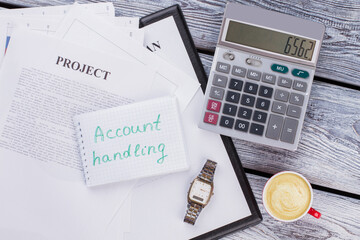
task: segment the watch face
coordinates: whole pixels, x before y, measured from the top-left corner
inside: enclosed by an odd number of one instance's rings
[[[205,182],[198,179],[195,179],[191,186],[189,193],[189,199],[192,201],[199,203],[199,204],[206,205],[210,198],[212,191],[212,186],[208,183]]]

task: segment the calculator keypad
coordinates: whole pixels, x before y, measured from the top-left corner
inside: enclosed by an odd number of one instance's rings
[[[235,76],[241,77],[245,77],[246,71],[246,69],[242,67],[237,66],[233,66],[232,70],[232,74]]]
[[[259,124],[253,123],[252,122],[250,129],[250,133],[257,135],[262,136],[264,131],[264,126]]]
[[[304,92],[306,92],[307,88],[307,84],[306,82],[298,81],[294,81],[293,89]]]
[[[281,76],[278,80],[278,85],[283,87],[290,88],[291,88],[292,82],[292,80],[288,78],[282,77]]]
[[[206,112],[205,114],[204,121],[205,122],[211,124],[216,125],[218,120],[218,115],[213,113]]]
[[[230,64],[227,64],[222,62],[218,62],[216,66],[216,71],[224,73],[229,73],[230,69]]]
[[[295,136],[297,129],[298,124],[298,120],[297,120],[290,118],[285,118],[284,124],[283,127],[283,131],[282,131],[280,140],[284,142],[291,143],[293,143],[295,138]]]
[[[303,105],[304,97],[303,95],[295,93],[291,93],[290,96],[290,100],[288,101],[292,104],[296,105],[301,106]]]
[[[259,111],[255,111],[253,117],[253,121],[260,122],[260,123],[264,123],[266,122],[267,114],[267,113]]]
[[[277,115],[271,114],[269,120],[268,126],[266,134],[266,137],[269,138],[276,140],[277,140],[280,138],[280,134],[282,129],[284,118],[284,117]]]
[[[227,92],[226,101],[234,103],[238,103],[240,98],[240,93],[235,92],[231,91],[229,91]]]
[[[235,126],[235,130],[236,130],[244,132],[248,132],[249,126],[249,122],[241,120],[236,120]]]
[[[242,107],[240,107],[238,113],[238,117],[240,118],[247,119],[251,119],[252,113],[253,110],[248,108]]]
[[[289,92],[287,91],[282,90],[278,89],[275,91],[275,95],[274,99],[277,100],[284,102],[287,102],[289,97]]]
[[[228,115],[235,116],[237,111],[237,107],[236,105],[228,104],[227,103],[224,105],[223,112],[224,114]]]
[[[271,74],[266,73],[264,74],[263,75],[262,81],[266,83],[275,84],[276,80],[276,76]]]
[[[264,86],[260,86],[259,92],[259,96],[265,97],[267,98],[271,98],[273,93],[273,88]]]
[[[234,118],[226,117],[227,116],[223,116],[221,117],[220,126],[230,128],[232,128],[234,123]]]
[[[281,115],[285,114],[287,106],[285,103],[281,103],[281,102],[274,101],[272,107],[272,112],[274,113],[283,114]]]
[[[260,65],[267,60],[261,59],[260,64],[255,66],[250,65],[249,58],[243,58],[243,62],[237,60],[242,58],[237,56],[234,64],[231,60],[215,61],[213,70],[206,93],[206,102],[202,122],[198,125],[202,128],[215,131],[222,134],[256,142],[262,143],[283,148],[292,149],[297,148],[288,145],[297,143],[296,138],[299,137],[300,128],[302,124],[312,80],[313,70],[309,74],[309,70],[291,66],[291,64],[279,63],[274,60],[269,59],[266,67]]]
[[[261,77],[261,72],[253,70],[248,70],[247,78],[250,79],[259,81]]]
[[[219,112],[221,107],[221,102],[212,100],[208,100],[207,110],[213,111],[215,112]]]
[[[244,90],[244,92],[253,94],[257,94],[258,86],[258,85],[253,83],[247,82],[246,81],[244,88],[243,92]]]
[[[215,87],[211,87],[210,97],[215,99],[222,100],[224,95],[225,91],[226,90]]]
[[[270,101],[265,99],[259,98],[257,98],[256,104],[256,108],[263,110],[268,110],[270,105]]]
[[[231,79],[230,81],[229,88],[234,90],[241,91],[242,91],[243,83],[243,81],[235,79]]]
[[[220,75],[216,74],[215,73],[213,80],[213,85],[216,86],[222,87],[226,87],[227,81],[227,77],[225,76]]]
[[[254,106],[255,101],[255,97],[248,95],[243,94],[242,97],[241,101],[241,105],[253,107],[251,106]]]

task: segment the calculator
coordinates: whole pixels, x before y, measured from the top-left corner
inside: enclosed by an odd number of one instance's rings
[[[205,99],[199,124],[200,128],[228,136],[274,147],[295,151],[298,146],[319,53],[325,29],[324,25],[314,22],[275,12],[228,2],[225,12],[205,93]]]

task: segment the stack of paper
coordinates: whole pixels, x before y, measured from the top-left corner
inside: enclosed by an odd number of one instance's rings
[[[114,17],[114,6],[109,3],[90,4],[0,11],[0,126],[0,239],[110,239],[157,239],[189,239],[238,220],[251,214],[226,150],[219,135],[199,129],[197,125],[204,99],[192,65],[172,16],[138,30],[139,18]],[[144,179],[90,187],[86,187],[73,121],[75,115],[119,106],[140,101],[167,96],[176,97],[179,104],[186,144],[189,156],[189,171]],[[183,222],[187,203],[187,192],[191,182],[199,173],[207,158],[217,161],[218,165],[214,179],[215,195],[200,215],[195,227]],[[161,50],[149,51],[160,38]]]
[[[136,183],[132,181],[111,184],[90,188],[86,187],[72,120],[74,115],[164,96],[175,96],[178,100],[181,113],[185,110],[200,87],[198,82],[181,70],[143,47],[144,31],[138,28],[138,18],[115,17],[113,4],[108,3],[91,4],[0,11],[0,47],[1,55],[0,86],[0,189],[2,193],[0,203],[0,233],[2,239],[122,239],[125,232],[130,232],[131,199],[125,201]]]

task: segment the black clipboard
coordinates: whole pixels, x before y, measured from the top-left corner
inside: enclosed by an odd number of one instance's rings
[[[247,228],[256,225],[262,221],[262,217],[254,196],[236,150],[231,138],[221,135],[222,140],[231,162],[239,183],[246,199],[251,215],[247,217],[231,223],[196,237],[192,240],[198,240],[217,239],[235,231]],[[201,61],[182,12],[180,6],[176,4],[172,6],[149,15],[141,18],[140,21],[140,27],[146,26],[168,17],[173,16],[179,32],[192,64],[202,89],[205,93],[208,78],[205,72]],[[29,7],[19,5],[0,2],[0,7],[11,9]]]
[[[231,223],[196,237],[193,240],[217,239],[229,233],[256,225],[262,221],[262,216],[259,209],[245,173],[235,147],[231,138],[221,135],[221,137],[231,162],[239,183],[246,199],[251,215],[247,217]],[[168,17],[173,16],[177,27],[186,49],[204,94],[206,87],[208,78],[205,72],[201,61],[182,12],[180,6],[177,4],[167,8],[143,17],[140,20],[140,28],[151,24]]]
[[[0,2],[0,7],[10,9],[24,8],[28,7],[26,6],[15,4],[10,3]]]

